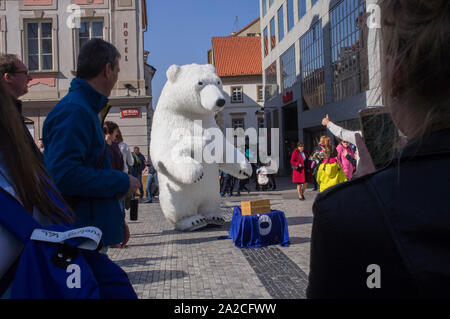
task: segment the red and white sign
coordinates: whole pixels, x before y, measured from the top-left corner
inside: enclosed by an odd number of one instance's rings
[[[287,91],[282,97],[282,101],[284,104],[292,100],[293,100],[293,91]]]
[[[141,115],[140,110],[140,108],[129,108],[127,109],[122,109],[121,112],[121,117],[124,118],[139,117]]]

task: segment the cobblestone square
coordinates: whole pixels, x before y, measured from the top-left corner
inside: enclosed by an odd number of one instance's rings
[[[193,232],[181,232],[174,230],[172,225],[164,218],[157,200],[152,204],[139,203],[139,221],[129,221],[129,212],[126,217],[132,234],[127,249],[109,249],[108,255],[127,272],[139,298],[148,299],[291,299],[305,298],[309,267],[310,235],[312,223],[312,205],[315,197],[318,193],[308,189],[305,195],[306,201],[298,201],[295,187],[288,178],[277,178],[278,189],[274,191],[259,192],[253,191],[240,197],[225,197],[222,201],[222,209],[226,222],[224,226],[205,229]],[[290,247],[275,245],[261,248],[245,249],[237,248],[231,239],[218,239],[228,235],[234,205],[240,205],[240,200],[270,198],[272,209],[278,209],[285,213],[289,229]]]

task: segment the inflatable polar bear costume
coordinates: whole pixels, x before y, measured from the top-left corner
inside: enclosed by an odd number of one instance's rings
[[[225,103],[221,81],[212,65],[202,65],[192,64],[183,66],[171,65],[167,71],[167,81],[162,91],[154,114],[152,127],[150,152],[153,165],[157,171],[160,191],[159,196],[161,208],[165,217],[174,224],[177,230],[186,231],[193,231],[204,227],[209,224],[218,225],[224,225],[224,220],[220,212],[219,170],[241,179],[250,177],[252,173],[251,166],[243,154],[227,141],[216,124],[214,117],[214,112],[220,110]],[[220,138],[224,157],[230,151],[237,156],[237,162],[226,164],[225,160],[219,161],[203,160],[199,162],[194,154],[202,154],[212,128],[216,140]]]

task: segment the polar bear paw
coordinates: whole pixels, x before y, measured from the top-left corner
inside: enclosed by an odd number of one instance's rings
[[[206,227],[208,224],[208,220],[206,217],[199,215],[195,215],[197,216],[191,216],[183,219],[176,223],[175,227],[177,230],[184,231],[193,231]]]
[[[251,177],[251,173],[250,175],[245,172],[246,171],[240,170],[239,171],[239,175],[243,175],[247,177],[247,178]]]
[[[199,164],[191,166],[190,165],[186,166],[186,171],[181,173],[180,180],[185,184],[194,184],[199,182],[204,176],[203,168],[201,164],[197,163]]]
[[[221,215],[215,214],[211,214],[206,216],[207,222],[209,225],[213,225],[222,226],[225,224],[225,220]]]
[[[240,162],[239,174],[240,176],[244,176],[244,178],[250,178],[252,174],[252,168],[250,164],[251,163],[245,162],[241,163]]]
[[[198,182],[203,178],[204,174],[202,171],[200,177],[199,177],[193,182],[196,183]]]

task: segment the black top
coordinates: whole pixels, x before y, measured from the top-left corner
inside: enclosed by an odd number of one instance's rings
[[[124,169],[124,163],[122,154],[119,147],[117,143],[113,142],[110,146],[107,142],[106,145],[109,151],[110,160],[111,160],[112,169],[115,170],[123,171]]]
[[[450,187],[450,128],[425,136],[422,141],[411,142],[388,168],[339,185],[319,194],[313,206],[314,220],[312,229],[309,286],[307,292],[308,298],[429,297],[450,296],[450,208],[448,199]],[[381,288],[368,288],[367,281],[374,283],[377,272],[379,275]],[[369,268],[373,264],[380,266],[379,272]]]

